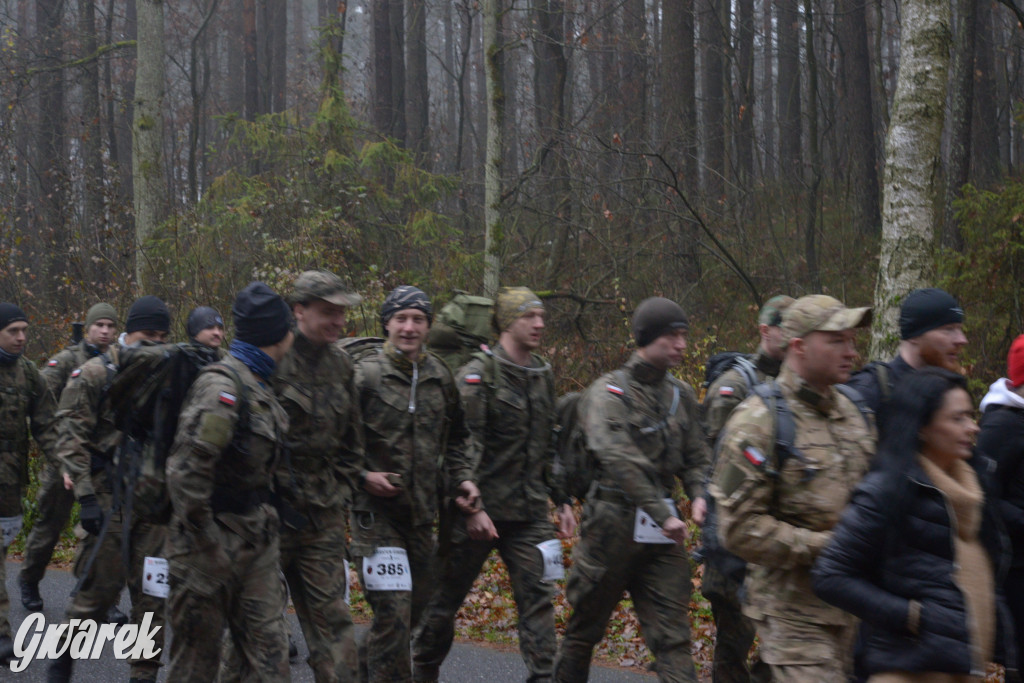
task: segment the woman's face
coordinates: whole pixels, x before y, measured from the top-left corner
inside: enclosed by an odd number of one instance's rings
[[[934,414],[930,422],[920,430],[919,435],[922,445],[922,454],[932,460],[942,468],[948,470],[957,459],[970,459],[979,429],[974,419],[974,410],[970,397],[966,391],[957,387],[946,392],[941,406]]]

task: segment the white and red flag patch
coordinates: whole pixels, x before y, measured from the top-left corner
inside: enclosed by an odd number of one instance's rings
[[[726,397],[734,395],[734,389],[730,386],[722,386],[719,390],[720,396],[726,396]]]
[[[470,374],[466,376],[464,380],[466,384],[481,384],[481,376],[478,374]]]
[[[71,377],[73,378],[77,377],[82,373],[81,368],[77,368],[71,373]]]
[[[766,457],[760,450],[752,446],[748,446],[744,448],[743,453],[747,460],[756,466],[760,467],[765,463]]]
[[[625,390],[615,385],[609,383],[605,385],[608,391],[617,395],[623,395]]]
[[[219,395],[219,401],[224,404],[230,406],[234,406],[236,402],[236,397],[230,393],[221,391]]]
[[[48,361],[47,365],[50,367],[54,367],[58,365],[58,361],[56,359],[52,359]]]

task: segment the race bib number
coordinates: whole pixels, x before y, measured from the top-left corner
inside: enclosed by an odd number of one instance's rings
[[[412,579],[406,549],[399,547],[381,547],[371,556],[363,558],[362,575],[364,590],[387,591],[412,591]]]
[[[4,547],[9,547],[14,541],[20,532],[23,519],[21,515],[13,517],[6,517],[0,518],[0,531],[2,531],[2,541]]]
[[[542,557],[544,569],[542,579],[543,582],[549,582],[564,579],[565,575],[561,542],[557,539],[551,539],[537,545]]]
[[[169,565],[166,559],[158,557],[145,557],[144,561],[142,590],[144,594],[165,599],[169,596]]]
[[[672,544],[676,542],[663,534],[660,526],[644,511],[638,507],[636,513],[633,541],[646,544]],[[674,502],[670,497],[663,500],[672,510],[675,510]]]

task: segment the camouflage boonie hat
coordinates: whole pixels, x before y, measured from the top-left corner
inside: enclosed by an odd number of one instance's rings
[[[524,315],[527,311],[535,308],[544,309],[544,304],[536,294],[526,287],[501,287],[496,298],[494,312],[494,324],[499,332],[506,330],[520,317]]]
[[[363,300],[359,294],[347,291],[347,288],[339,277],[333,273],[326,271],[312,270],[301,273],[295,280],[290,298],[291,303],[299,303],[306,302],[312,299],[320,299],[336,305],[345,306],[353,306],[358,304]]]
[[[782,321],[783,313],[795,300],[791,297],[784,295],[778,295],[769,299],[762,307],[759,313],[758,323],[771,326],[780,326]]]
[[[801,338],[814,331],[839,331],[868,326],[872,318],[872,311],[871,307],[847,308],[841,301],[830,296],[818,294],[801,297],[791,304],[783,314],[781,326],[786,343],[795,338]]]

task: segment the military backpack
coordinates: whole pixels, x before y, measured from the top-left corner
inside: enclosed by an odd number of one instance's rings
[[[442,359],[446,363],[453,374],[477,352],[493,338],[493,311],[494,301],[486,297],[471,295],[457,289],[455,295],[440,311],[434,320],[428,338],[428,348]]]

